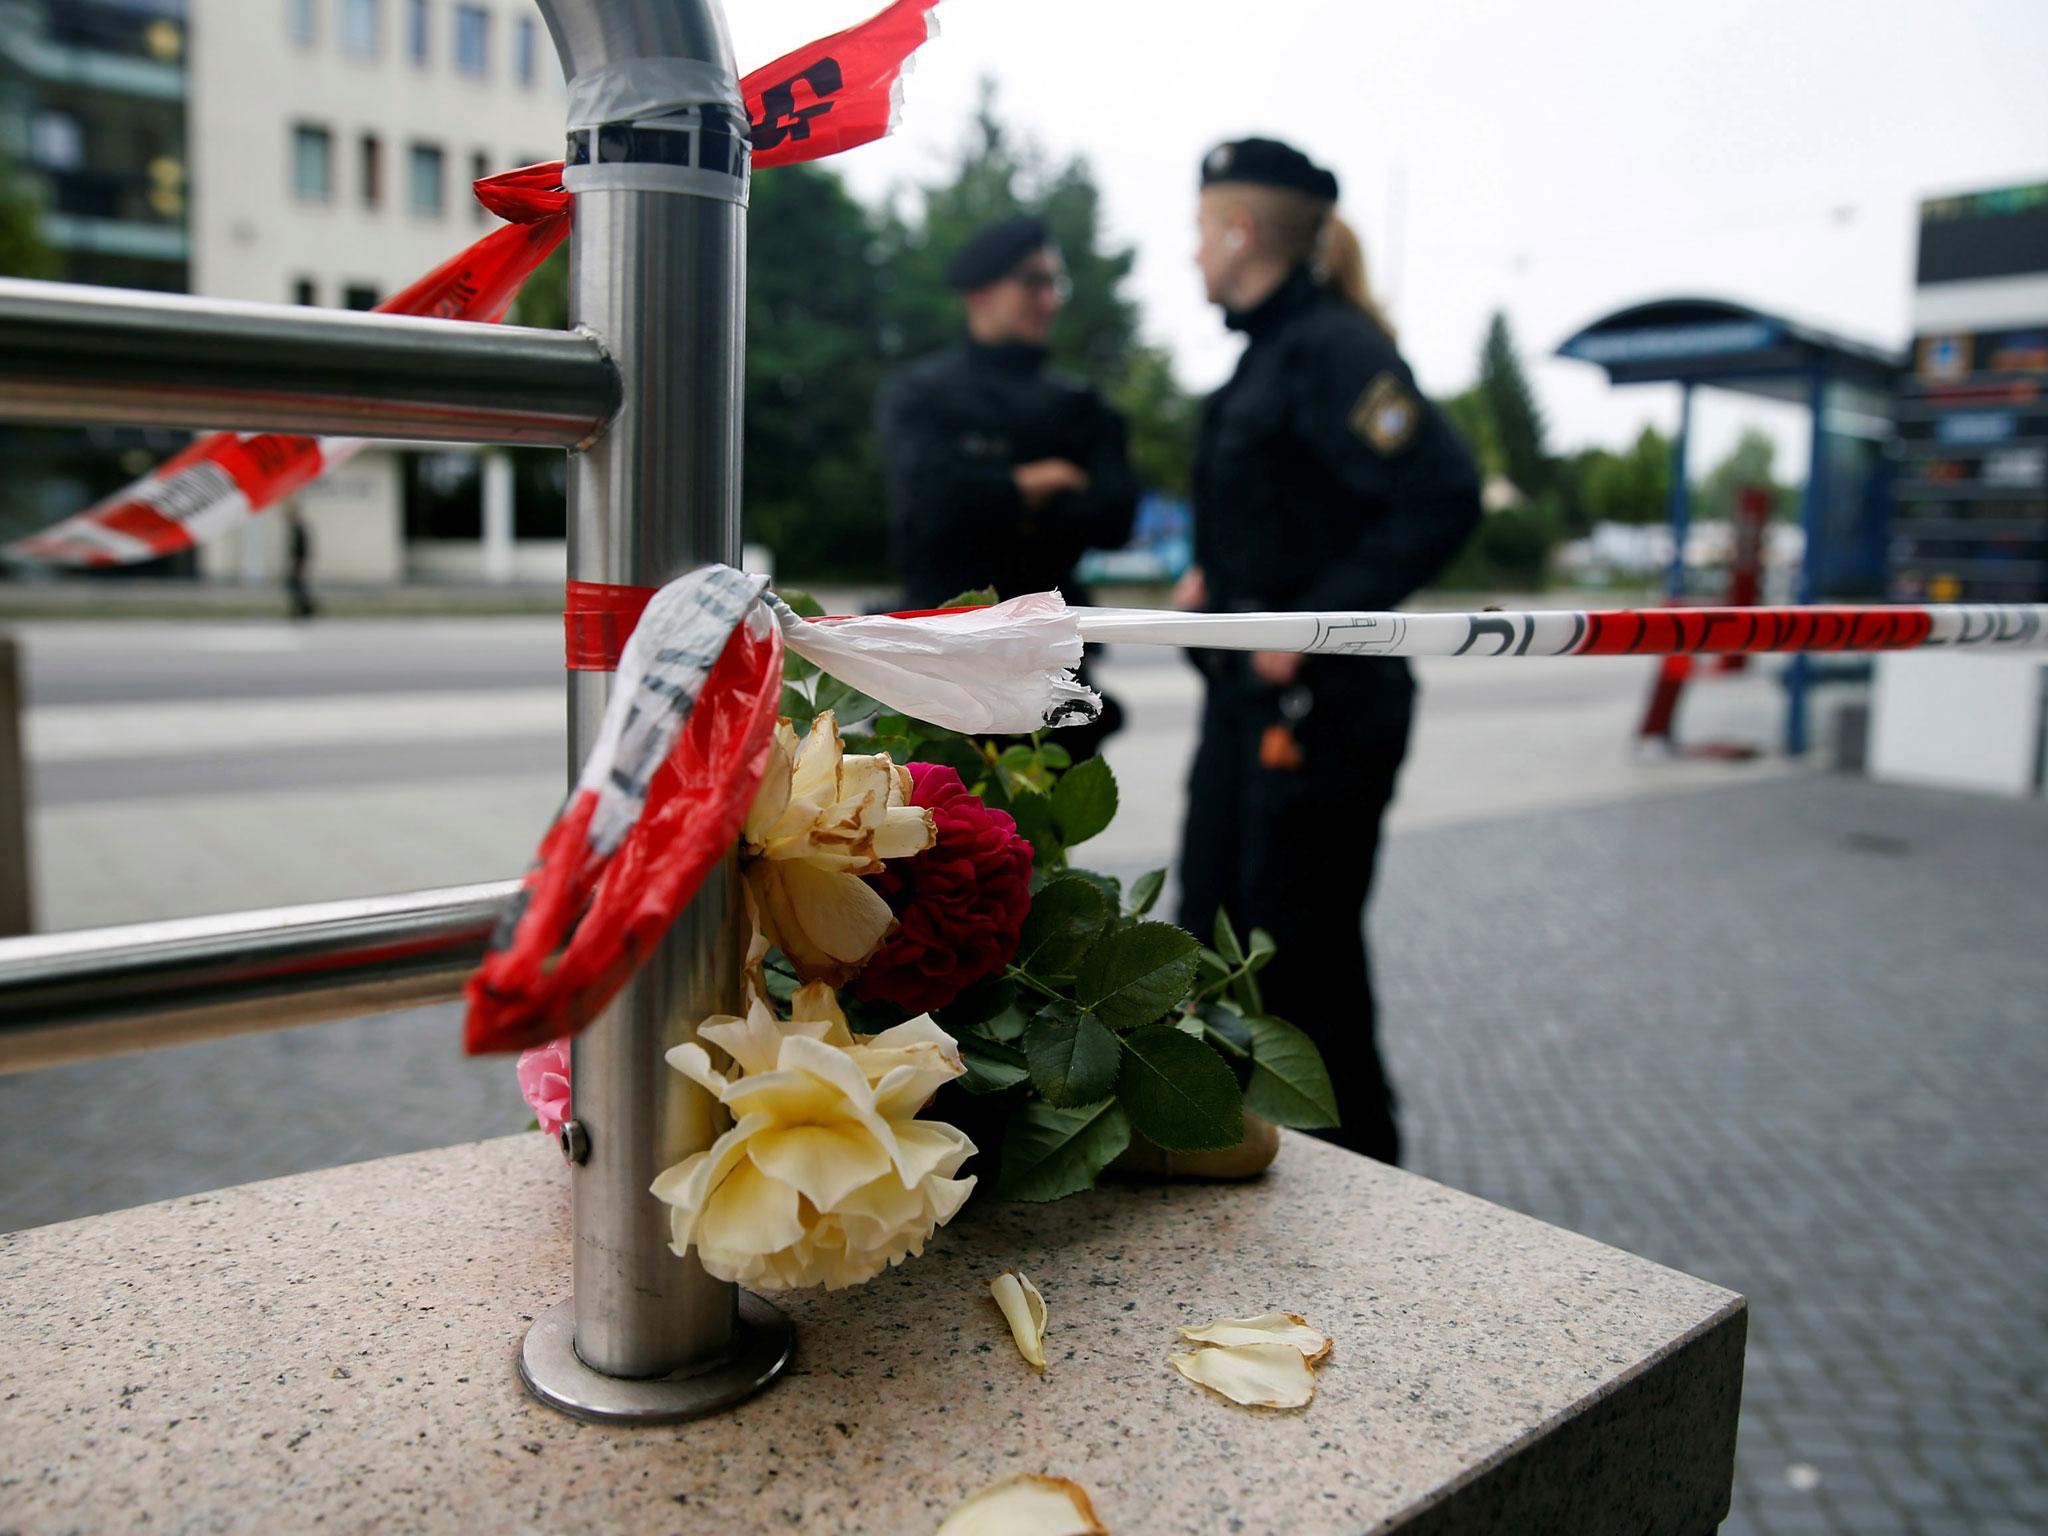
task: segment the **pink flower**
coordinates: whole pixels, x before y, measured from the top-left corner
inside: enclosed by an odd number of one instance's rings
[[[538,1119],[540,1130],[551,1137],[557,1136],[570,1113],[570,1039],[562,1038],[522,1052],[517,1061],[517,1078],[522,1094]]]
[[[912,803],[932,811],[937,842],[911,858],[892,861],[868,881],[888,902],[901,926],[865,964],[853,986],[857,997],[894,1004],[915,1015],[946,1006],[974,983],[998,974],[1014,958],[1030,903],[1031,845],[1017,834],[1013,818],[968,792],[954,768],[911,762]]]

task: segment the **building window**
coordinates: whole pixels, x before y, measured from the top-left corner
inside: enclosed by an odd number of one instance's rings
[[[287,0],[289,33],[292,41],[303,46],[310,46],[316,41],[316,0]]]
[[[443,211],[445,200],[445,155],[440,147],[415,142],[410,152],[408,204],[416,212],[438,215]]]
[[[361,200],[365,208],[374,209],[381,206],[384,192],[383,167],[380,138],[373,134],[362,134],[359,143],[359,179]]]
[[[380,52],[382,0],[342,0],[341,40],[344,50],[351,55],[364,58],[373,58]]]
[[[535,21],[530,17],[520,17],[515,24],[515,68],[518,81],[522,86],[530,86],[534,84],[536,73],[536,58],[537,42]]]
[[[63,111],[44,109],[36,112],[30,121],[29,156],[33,164],[49,170],[68,171],[81,169],[86,164],[84,131],[78,119]]]
[[[425,65],[430,59],[430,21],[428,0],[408,0],[408,52],[411,59],[416,65]]]
[[[304,200],[327,201],[332,195],[332,139],[328,129],[314,125],[298,124],[293,129],[292,182],[295,195]]]
[[[292,283],[292,302],[299,305],[309,306],[317,304],[317,289],[313,278],[299,277]]]
[[[459,4],[454,9],[454,63],[459,72],[474,75],[484,75],[488,68],[489,13],[479,5]]]
[[[352,310],[365,311],[374,309],[379,300],[379,291],[374,285],[360,284],[345,285],[343,301],[345,307]]]
[[[489,156],[484,151],[476,151],[472,153],[471,168],[471,185],[492,174]],[[473,214],[473,222],[481,224],[487,221],[488,213],[481,201],[472,196],[470,200]]]

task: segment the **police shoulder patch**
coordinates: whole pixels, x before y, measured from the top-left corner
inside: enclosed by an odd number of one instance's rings
[[[1398,454],[1410,445],[1421,420],[1420,404],[1391,371],[1381,371],[1367,386],[1353,406],[1348,419],[1351,429],[1377,452],[1386,456]]]

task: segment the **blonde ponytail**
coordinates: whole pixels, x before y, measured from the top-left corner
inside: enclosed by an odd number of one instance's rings
[[[1332,208],[1324,219],[1317,240],[1312,264],[1315,275],[1326,290],[1365,314],[1392,340],[1395,335],[1394,327],[1372,294],[1368,282],[1363,247],[1357,235]]]

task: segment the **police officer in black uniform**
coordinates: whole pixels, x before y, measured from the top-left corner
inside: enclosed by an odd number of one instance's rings
[[[1441,570],[1480,519],[1478,474],[1458,437],[1420,393],[1366,287],[1356,238],[1336,219],[1337,179],[1293,147],[1262,138],[1220,145],[1202,163],[1198,259],[1209,297],[1249,342],[1230,381],[1206,403],[1194,469],[1195,566],[1177,593],[1182,606],[1206,611],[1391,610]],[[1266,1007],[1314,1036],[1331,1071],[1343,1125],[1328,1138],[1389,1163],[1399,1159],[1393,1095],[1379,1060],[1363,921],[1383,811],[1391,798],[1410,729],[1414,688],[1405,660],[1209,651],[1191,653],[1207,680],[1201,740],[1191,778],[1182,860],[1181,924],[1206,937],[1220,907],[1243,933],[1256,925],[1272,933],[1278,953],[1260,978]]]
[[[1063,260],[1043,219],[1019,215],[984,228],[955,256],[945,278],[962,297],[967,334],[956,346],[908,365],[888,381],[877,412],[897,557],[910,608],[936,607],[964,591],[992,586],[1005,598],[1058,588],[1076,603],[1087,599],[1070,579],[1075,563],[1087,549],[1120,547],[1129,540],[1140,488],[1127,459],[1124,421],[1092,388],[1048,369],[1050,332],[1068,289]],[[1057,733],[1074,757],[1088,756],[1117,723],[1108,701],[1101,720]]]

